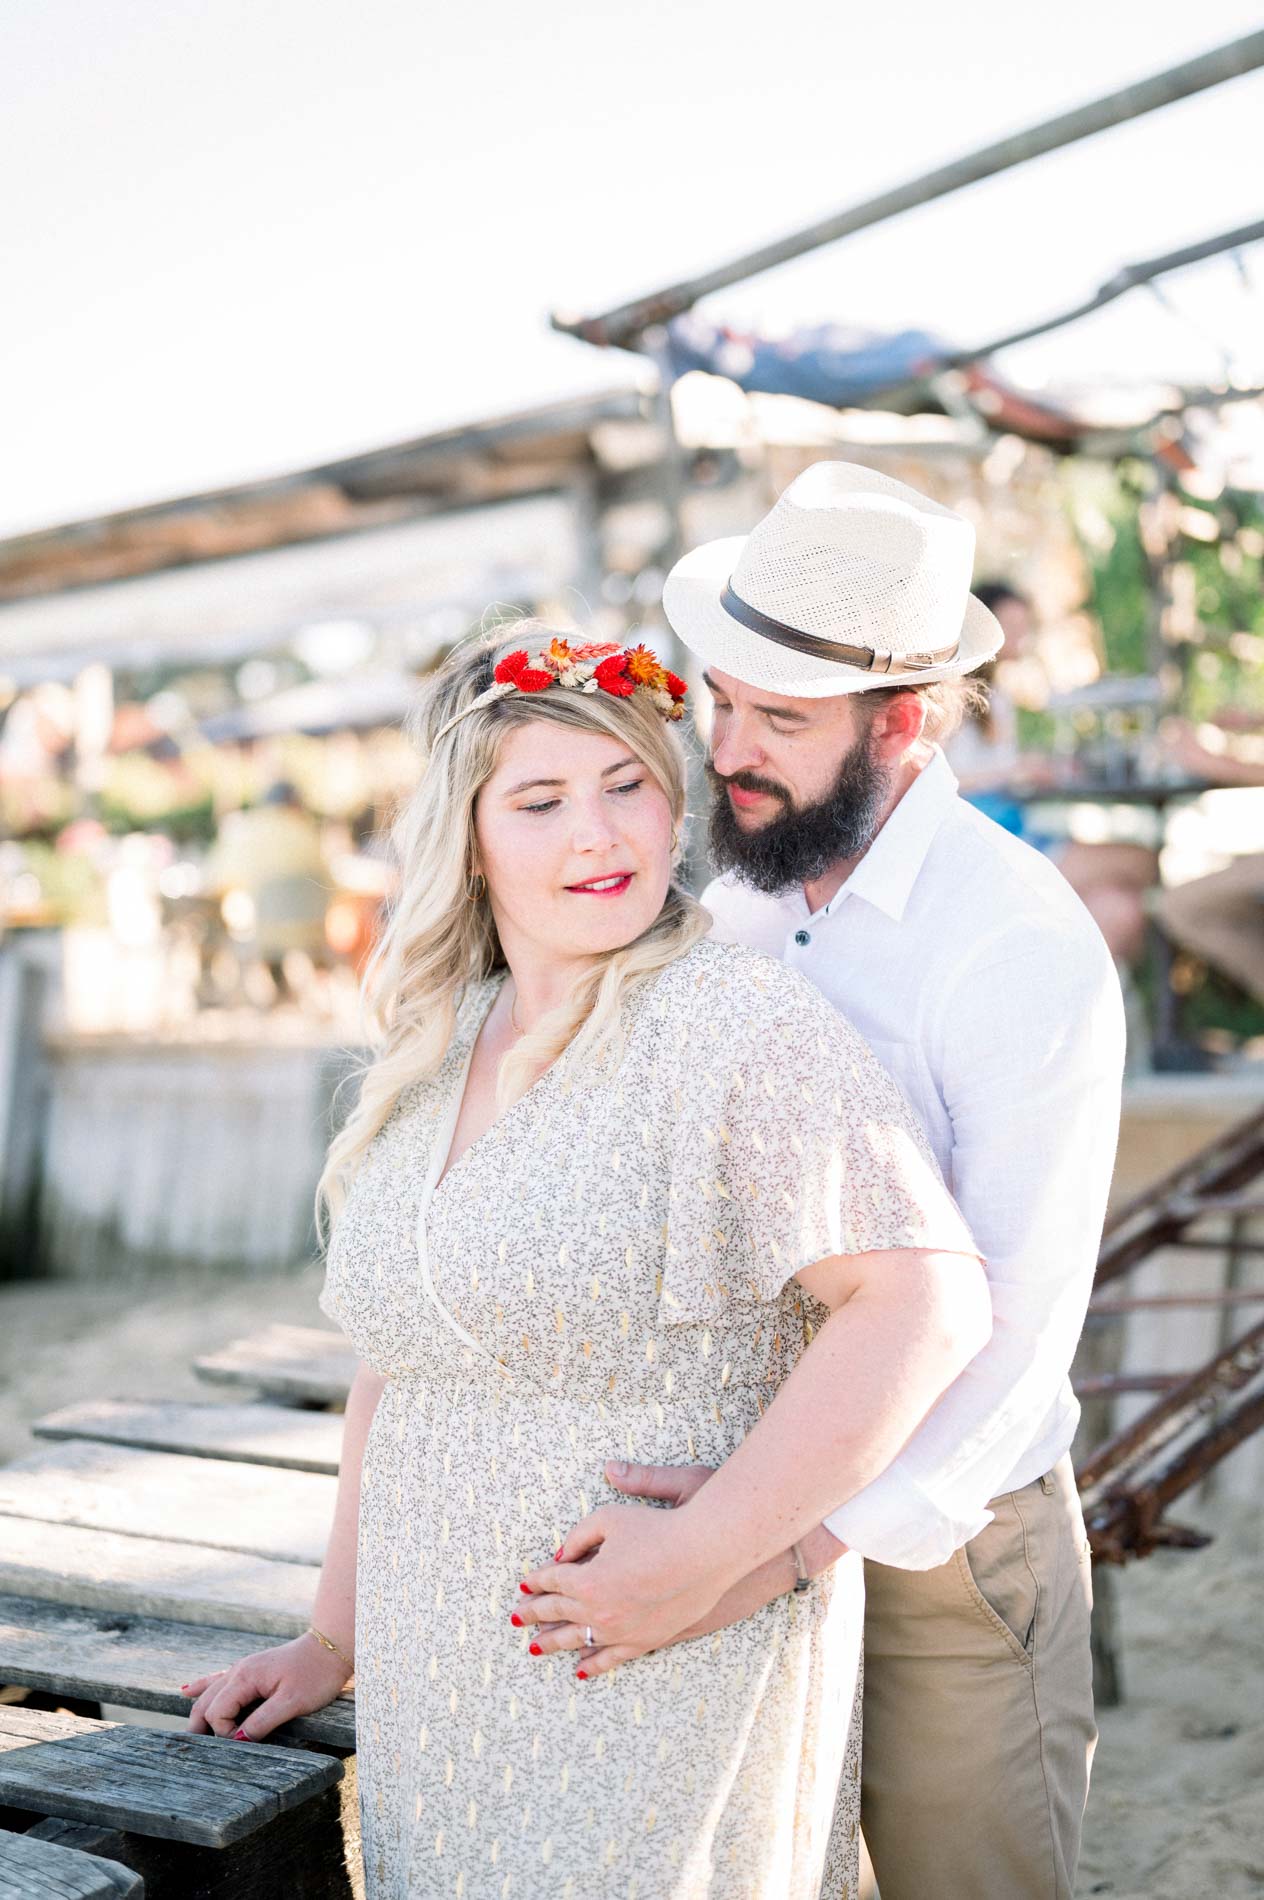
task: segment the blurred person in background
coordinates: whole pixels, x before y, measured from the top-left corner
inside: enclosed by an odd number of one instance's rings
[[[975,594],[992,611],[1006,636],[1002,654],[977,674],[981,690],[958,733],[944,747],[965,798],[1005,828],[1039,850],[1054,863],[1096,921],[1118,965],[1135,966],[1144,951],[1146,918],[1144,893],[1158,881],[1157,852],[1132,842],[1085,843],[1066,837],[1053,837],[1032,825],[1029,806],[1022,795],[1057,785],[1057,769],[1049,756],[1020,749],[1017,704],[1004,683],[1004,661],[1029,659],[1035,651],[1036,623],[1031,599],[1007,582],[981,582]]]
[[[219,900],[229,932],[250,948],[269,973],[278,999],[294,993],[286,965],[297,953],[310,964],[326,957],[325,921],[332,885],[317,821],[305,809],[294,785],[283,780],[272,783],[259,805],[225,816],[205,867],[207,887]]]
[[[1213,969],[1233,980],[1255,1000],[1264,1005],[1264,850],[1237,856],[1223,869],[1161,892],[1155,908],[1163,928],[1180,947],[1193,953]],[[1191,775],[1221,789],[1264,787],[1264,764],[1210,749],[1201,742],[1194,728],[1184,721],[1171,721],[1163,732],[1171,756]],[[1264,716],[1246,721],[1235,715],[1232,722],[1239,731],[1246,725],[1264,731]]]

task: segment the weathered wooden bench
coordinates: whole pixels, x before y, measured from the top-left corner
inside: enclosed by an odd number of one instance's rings
[[[78,1439],[336,1476],[340,1456],[343,1420],[338,1414],[275,1404],[264,1400],[215,1402],[103,1400],[72,1405],[38,1420],[32,1428],[35,1437],[53,1440]]]
[[[333,1756],[209,1736],[196,1736],[7,1706],[0,1709],[0,1804],[38,1816],[25,1838],[99,1856],[141,1875],[150,1900],[185,1900],[185,1896],[276,1895],[295,1900],[329,1900],[352,1893],[342,1851],[341,1763]]]
[[[144,1900],[144,1882],[137,1873],[115,1861],[26,1834],[0,1830],[0,1900]]]
[[[180,1692],[180,1683],[231,1665],[240,1656],[278,1640],[271,1634],[171,1621],[141,1614],[78,1607],[29,1597],[0,1595],[0,1674],[6,1682],[33,1691],[177,1716],[187,1715],[190,1700]],[[344,1755],[355,1749],[355,1699],[346,1693],[319,1711],[296,1718],[274,1732],[270,1741],[318,1745]]]
[[[201,1379],[215,1384],[250,1387],[291,1404],[338,1405],[345,1399],[357,1362],[344,1336],[326,1329],[277,1324],[193,1362],[194,1370]]]
[[[343,1419],[328,1408],[343,1401],[356,1365],[343,1336],[315,1328],[276,1327],[201,1363],[208,1379],[243,1389],[218,1404],[99,1402],[68,1407],[36,1424],[37,1450],[0,1470],[0,1683],[43,1704],[0,1707],[0,1724],[22,1724],[27,1762],[19,1768],[0,1728],[0,1824],[13,1829],[20,1785],[39,1819],[17,1837],[28,1860],[45,1847],[118,1862],[145,1879],[147,1900],[233,1891],[266,1900],[360,1893],[352,1694],[282,1727],[263,1745],[89,1721],[87,1730],[48,1730],[76,1719],[56,1711],[62,1698],[93,1717],[106,1705],[184,1717],[190,1705],[179,1685],[301,1631],[309,1620],[335,1496]],[[199,1798],[197,1815],[221,1817],[219,1844],[197,1833],[165,1834],[151,1822],[160,1804],[149,1796],[193,1748],[200,1774],[209,1744],[227,1791],[256,1803],[239,1810]],[[89,1811],[69,1806],[54,1740],[74,1743],[74,1768],[104,1758],[112,1800]],[[273,1786],[266,1769],[279,1757],[292,1779]],[[309,1791],[280,1802],[277,1785]]]

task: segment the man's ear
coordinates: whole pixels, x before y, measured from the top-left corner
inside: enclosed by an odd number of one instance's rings
[[[919,694],[914,691],[900,691],[878,708],[872,719],[871,740],[878,757],[886,764],[893,764],[920,739],[925,724],[926,708]]]

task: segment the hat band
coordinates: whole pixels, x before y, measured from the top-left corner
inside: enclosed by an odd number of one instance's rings
[[[890,676],[917,673],[952,660],[959,653],[959,640],[940,650],[900,655],[828,640],[792,627],[764,614],[741,598],[734,590],[730,580],[721,593],[721,605],[729,615],[749,630],[777,644],[816,658]]]

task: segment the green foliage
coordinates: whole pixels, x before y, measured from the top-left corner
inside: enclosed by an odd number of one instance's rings
[[[1149,649],[1152,612],[1149,567],[1140,536],[1137,493],[1131,484],[1119,479],[1112,505],[1105,511],[1113,534],[1108,547],[1087,549],[1091,582],[1091,608],[1101,628],[1105,671],[1113,674],[1144,675],[1150,671]]]
[[[85,856],[78,852],[60,852],[41,840],[28,840],[22,848],[23,868],[37,878],[43,901],[50,907],[58,922],[100,925],[107,921],[104,885],[97,871]]]
[[[1219,528],[1219,539],[1210,543],[1188,537],[1180,557],[1190,574],[1201,639],[1188,667],[1185,709],[1194,720],[1211,719],[1227,705],[1264,716],[1264,515],[1258,496],[1226,495],[1213,507],[1201,505]]]
[[[120,755],[110,761],[99,799],[99,817],[109,831],[122,834],[138,830],[160,831],[179,843],[211,841],[216,827],[212,789],[189,770],[176,770],[139,752]]]
[[[1195,530],[1179,534],[1172,549],[1175,590],[1192,609],[1198,636],[1178,649],[1183,679],[1181,710],[1194,720],[1211,719],[1227,705],[1264,713],[1264,507],[1256,495],[1228,491],[1212,504],[1177,491],[1184,521]],[[1150,487],[1149,473],[1142,464],[1126,463],[1115,471],[1082,471],[1077,479],[1072,508],[1090,576],[1090,605],[1101,627],[1106,672],[1143,675],[1151,670],[1152,579],[1140,532],[1140,514]],[[1206,532],[1196,530],[1199,514],[1207,516]],[[1089,518],[1094,532],[1084,532]]]

